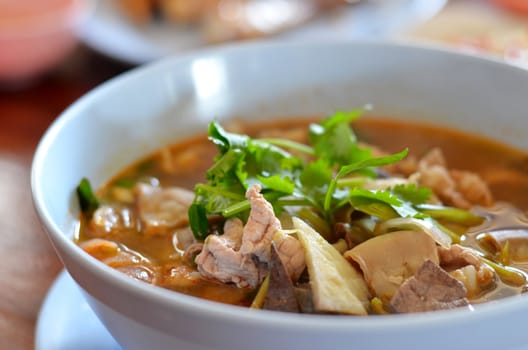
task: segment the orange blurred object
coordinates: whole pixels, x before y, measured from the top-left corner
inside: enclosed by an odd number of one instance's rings
[[[92,6],[91,0],[20,0],[14,1],[0,0],[0,81],[5,82],[28,80],[41,74],[62,62],[73,49],[77,41],[76,31],[79,26],[86,18]]]
[[[495,3],[499,5],[507,8],[514,11],[526,14],[528,14],[528,0],[493,0]]]

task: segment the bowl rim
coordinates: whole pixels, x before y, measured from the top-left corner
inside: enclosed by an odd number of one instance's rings
[[[482,55],[470,52],[461,52],[451,48],[431,43],[420,43],[374,40],[349,40],[338,39],[334,40],[303,42],[278,42],[271,40],[258,41],[247,43],[233,43],[220,47],[204,48],[179,55],[175,55],[132,69],[105,82],[83,95],[59,115],[57,119],[51,123],[39,142],[32,161],[30,182],[34,207],[47,234],[81,264],[107,283],[115,285],[141,298],[213,318],[258,325],[271,325],[290,329],[317,330],[324,329],[338,331],[350,330],[350,326],[360,330],[389,326],[393,329],[425,329],[442,323],[461,324],[482,318],[491,319],[500,314],[506,314],[518,311],[520,304],[528,309],[528,296],[510,297],[499,301],[482,304],[473,310],[459,309],[410,314],[386,315],[382,317],[344,317],[332,315],[317,315],[293,314],[262,310],[255,311],[247,308],[219,303],[187,295],[137,281],[103,264],[83,251],[63,232],[47,210],[40,181],[40,172],[46,158],[47,150],[65,125],[100,96],[111,90],[115,90],[124,84],[132,84],[146,75],[154,74],[173,66],[211,54],[227,57],[233,54],[248,52],[255,50],[281,50],[282,48],[311,47],[318,49],[343,46],[364,47],[390,47],[397,50],[428,51],[436,55],[456,56],[466,60],[478,60],[493,65],[500,65],[502,69],[511,69],[528,76],[528,71],[507,63],[493,55]]]

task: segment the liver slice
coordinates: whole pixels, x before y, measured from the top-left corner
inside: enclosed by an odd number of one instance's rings
[[[390,304],[394,312],[399,313],[421,312],[439,310],[451,309],[469,305],[469,301],[466,297],[466,288],[462,283],[450,275],[434,262],[426,260],[413,277],[411,277],[404,282],[391,300]]]

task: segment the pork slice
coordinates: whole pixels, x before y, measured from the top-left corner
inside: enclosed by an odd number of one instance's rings
[[[480,268],[486,265],[480,259],[478,254],[473,249],[456,244],[452,244],[449,248],[437,247],[439,255],[440,261],[440,265],[448,271],[454,270],[467,265],[471,265]]]
[[[238,219],[231,219],[224,224],[224,235],[210,235],[203,244],[202,250],[195,260],[199,270],[204,277],[226,283],[234,282],[238,287],[256,287],[261,283],[268,272],[268,264],[270,257],[270,247],[276,233],[281,230],[280,221],[275,217],[272,206],[260,193],[260,187],[256,185],[248,190],[247,196],[250,201],[251,207],[249,218],[245,225]],[[277,251],[285,266],[287,273],[293,280],[297,279],[305,268],[304,251],[299,241],[293,237],[285,235],[277,236]]]
[[[235,283],[239,288],[248,287],[255,288],[263,279],[265,274],[255,261],[249,257],[242,254],[236,248],[239,242],[234,241],[229,237],[225,237],[221,235],[209,235],[205,241],[201,252],[196,257],[195,262],[199,271],[203,277],[225,283]]]
[[[438,166],[447,167],[447,162],[443,153],[441,149],[436,147],[427,152],[420,160],[419,163],[419,167],[423,168],[424,167]]]
[[[440,265],[453,276],[463,282],[468,290],[469,294],[476,296],[493,284],[496,277],[494,270],[483,262],[476,251],[471,248],[462,246],[454,243],[450,248],[437,247],[440,260]]]
[[[136,219],[134,214],[129,208],[117,205],[102,205],[94,212],[89,224],[93,236],[98,237],[105,237],[111,232],[135,229],[136,227]]]
[[[284,265],[289,276],[292,281],[297,281],[305,269],[306,267],[305,251],[301,243],[295,238],[286,234],[285,234],[276,239],[278,253]]]
[[[454,206],[459,208],[468,209],[477,204],[479,205],[488,206],[493,203],[493,198],[487,184],[477,174],[468,171],[454,170],[449,170],[444,156],[440,149],[435,148],[430,151],[419,161],[417,173],[420,184],[426,187],[431,188],[438,198],[445,204]]]
[[[96,238],[80,243],[80,247],[89,254],[109,266],[135,279],[151,284],[156,284],[159,277],[157,270],[151,261],[137,252],[130,249],[121,244],[108,240],[99,238]]]
[[[445,204],[454,206],[459,208],[468,209],[473,205],[460,193],[456,190],[456,184],[446,168],[440,165],[433,165],[428,167],[421,167],[419,171],[419,181],[421,185],[430,188],[438,197]]]
[[[254,185],[247,191],[246,196],[250,202],[251,208],[249,219],[243,229],[242,244],[239,251],[244,255],[252,255],[262,262],[267,262],[269,255],[269,248],[272,240],[275,233],[281,229],[281,225],[279,219],[275,216],[272,205],[264,198],[260,192],[261,189],[259,185]]]
[[[467,292],[464,284],[451,276],[438,265],[427,259],[413,277],[411,277],[404,282],[390,301],[390,305],[396,313],[424,312],[429,311],[451,309],[459,307],[468,306],[470,301],[466,298]]]
[[[195,239],[191,229],[189,226],[187,226],[182,228],[176,229],[173,234],[173,240],[172,238],[173,246],[176,251],[187,251],[188,247],[197,243],[196,239]]]
[[[467,171],[455,170],[451,170],[450,173],[456,184],[457,191],[463,195],[469,202],[484,206],[489,206],[493,204],[493,197],[487,184],[481,177],[474,173]]]
[[[146,184],[137,184],[134,190],[136,198],[136,203],[143,229],[146,234],[155,235],[162,235],[170,233],[170,230],[176,228],[184,226],[188,224],[188,210],[194,198],[194,193],[185,189],[175,187],[163,188]]]

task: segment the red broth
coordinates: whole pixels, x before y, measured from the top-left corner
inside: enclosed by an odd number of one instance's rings
[[[528,153],[485,138],[442,127],[412,122],[375,118],[364,118],[354,123],[354,129],[360,140],[392,153],[408,147],[411,154],[418,157],[437,146],[444,152],[449,168],[468,170],[478,173],[488,184],[497,202],[506,202],[512,205],[474,209],[488,218],[483,227],[488,229],[516,225],[528,225],[524,212],[528,209]],[[122,229],[106,232],[103,238],[119,244],[120,248],[135,256],[136,261],[143,259],[148,262],[143,270],[130,272],[128,267],[114,263],[114,267],[161,287],[203,298],[236,305],[248,306],[256,295],[256,290],[223,284],[200,278],[188,280],[184,276],[198,274],[194,265],[182,258],[182,253],[175,249],[172,235],[148,235],[140,233],[135,227],[128,230]],[[133,164],[115,176],[96,193],[104,202],[117,203],[120,197],[129,198],[125,184],[132,184],[139,180],[155,182],[163,186],[178,186],[192,190],[195,184],[204,181],[204,173],[212,165],[217,149],[203,134],[177,143]],[[286,120],[254,126],[241,123],[232,123],[230,128],[253,136],[288,135],[300,141],[306,140],[307,120]],[[493,290],[471,301],[475,303],[524,292],[525,286],[510,286],[499,280]],[[477,227],[464,232],[463,244],[482,250],[476,236],[482,232]],[[94,238],[102,236],[94,231],[84,222],[75,240],[80,244]],[[523,262],[511,264],[528,272],[528,266]],[[129,206],[134,213],[134,205],[125,201],[118,205]],[[497,220],[497,216],[511,218],[505,221]]]

